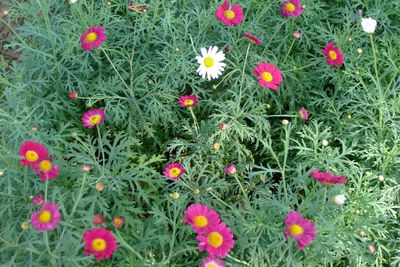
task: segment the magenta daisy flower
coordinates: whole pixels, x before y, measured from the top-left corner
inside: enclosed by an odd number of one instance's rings
[[[325,172],[321,172],[317,169],[315,169],[308,175],[310,176],[319,182],[323,185],[327,186],[331,186],[337,184],[345,184],[347,180],[346,177],[347,176],[335,176],[331,173],[329,172],[323,173]]]
[[[84,254],[87,255],[91,254],[95,256],[97,260],[101,260],[105,258],[107,259],[111,257],[113,253],[118,247],[118,245],[114,236],[113,233],[104,228],[95,228],[84,233],[83,238],[85,242],[84,246],[85,250]]]
[[[97,125],[101,125],[105,119],[105,114],[104,109],[91,109],[85,113],[81,119],[83,123],[84,126],[88,128],[91,128]]]
[[[305,121],[307,121],[309,117],[309,114],[307,110],[303,107],[302,106],[299,112],[301,118]]]
[[[37,195],[37,196],[33,198],[32,203],[33,205],[38,206],[43,204],[44,202],[44,198],[42,194],[41,194]]]
[[[226,168],[225,169],[225,173],[228,175],[232,175],[236,173],[237,171],[235,164],[231,164]]]
[[[123,226],[124,222],[124,217],[120,216],[115,216],[112,221],[112,225],[113,223],[114,227],[119,228]]]
[[[54,229],[58,226],[59,222],[61,219],[61,215],[59,209],[59,207],[55,204],[50,202],[46,202],[46,203],[42,205],[40,210],[38,212],[34,212],[31,217],[31,221],[34,228],[38,231],[50,231]]]
[[[179,179],[180,177],[184,172],[185,171],[183,166],[179,163],[175,162],[170,164],[165,168],[164,173],[164,174],[168,179],[175,180]]]
[[[303,218],[300,213],[298,213],[295,211],[290,211],[286,217],[284,221],[286,226],[284,233],[285,238],[288,239],[289,236],[296,240],[299,249],[302,250],[308,245],[312,243],[316,236],[316,231],[315,224],[311,221]]]
[[[267,62],[263,62],[256,65],[258,66],[253,69],[253,74],[257,76],[259,80],[259,84],[263,87],[273,89],[271,90],[277,91],[278,89],[279,84],[283,81],[280,70],[273,64]]]
[[[57,177],[59,172],[59,168],[58,165],[53,164],[51,160],[49,159],[44,159],[37,164],[33,166],[34,171],[39,174],[42,181],[46,181],[48,179],[50,180],[55,178]]]
[[[344,58],[343,54],[340,49],[333,44],[334,43],[329,42],[324,48],[323,50],[323,54],[326,56],[326,60],[329,65],[340,67],[344,62]]]
[[[292,16],[293,17],[298,17],[304,11],[302,7],[302,4],[300,0],[289,0],[284,2],[283,1],[282,6],[280,12],[283,16],[288,17]]]
[[[254,35],[246,32],[244,33],[244,37],[256,45],[260,45],[262,43],[261,39],[260,39]]]
[[[100,47],[103,42],[106,41],[107,37],[105,33],[105,28],[102,27],[92,26],[83,33],[80,38],[81,46],[84,50],[89,51],[93,49],[94,48]]]
[[[200,234],[204,231],[210,228],[215,227],[221,222],[219,216],[215,210],[211,209],[206,206],[199,204],[193,204],[188,206],[185,212],[185,216],[183,221],[191,226],[193,230]]]
[[[224,267],[224,265],[222,261],[215,257],[210,256],[204,259],[199,267]]]
[[[235,25],[239,25],[242,22],[243,18],[243,11],[240,5],[236,4],[231,7],[230,6],[230,1],[226,1],[218,7],[215,14],[217,19],[221,21],[223,23],[229,26]]]
[[[18,154],[21,156],[20,164],[24,166],[28,166],[32,167],[33,166],[43,159],[47,158],[48,156],[48,152],[44,145],[41,144],[33,141],[25,141],[21,146]]]
[[[181,96],[178,101],[180,106],[184,108],[192,107],[196,106],[199,101],[197,97],[193,95],[183,95],[185,96]]]
[[[217,256],[222,258],[226,257],[234,246],[234,242],[233,235],[229,227],[227,227],[224,223],[220,223],[218,226],[212,227],[208,229],[203,233],[197,236],[198,243],[199,247],[198,248],[200,252],[207,250],[210,256]]]

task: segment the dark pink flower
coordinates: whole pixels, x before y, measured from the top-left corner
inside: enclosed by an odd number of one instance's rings
[[[32,204],[38,206],[38,205],[42,205],[44,202],[44,198],[42,194],[37,195],[32,201]]]
[[[236,173],[237,171],[235,164],[231,164],[226,168],[225,169],[225,173],[229,175],[232,175]]]
[[[32,167],[42,160],[48,157],[48,152],[44,145],[41,144],[33,141],[25,141],[21,146],[18,154],[21,156],[20,164],[24,166],[28,166]]]
[[[300,112],[299,110],[300,116],[304,121],[307,121],[309,117],[309,114],[307,110],[303,107],[301,107]]]
[[[92,26],[83,33],[80,38],[81,46],[84,50],[89,51],[93,49],[94,48],[100,47],[103,42],[106,41],[107,37],[105,33],[105,29],[102,27]]]
[[[219,216],[216,211],[204,205],[198,204],[189,205],[185,211],[185,216],[183,221],[188,224],[199,234],[208,229],[217,226],[220,222]]]
[[[97,125],[101,125],[105,119],[105,114],[104,109],[92,109],[88,111],[82,116],[81,121],[82,121],[84,126],[88,128],[91,128]]]
[[[230,6],[230,1],[226,1],[218,7],[215,14],[218,20],[219,20],[223,23],[229,26],[236,25],[240,24],[242,22],[243,18],[243,11],[240,5],[236,4],[231,7]]]
[[[300,0],[290,0],[283,2],[283,3],[280,11],[283,16],[287,17],[291,16],[294,17],[298,17],[304,11],[302,7],[302,4]]]
[[[260,45],[262,43],[261,39],[260,39],[254,35],[246,32],[244,33],[244,37],[256,45]]]
[[[164,174],[168,179],[173,180],[177,180],[184,172],[185,171],[183,166],[179,163],[175,162],[170,164],[165,168],[164,173]]]
[[[347,176],[335,176],[331,173],[329,172],[323,173],[325,172],[321,172],[317,169],[315,169],[308,175],[310,176],[322,184],[326,186],[331,186],[335,184],[345,184],[347,180],[346,177]]]
[[[279,84],[283,81],[280,70],[273,64],[266,62],[260,62],[253,70],[253,74],[257,76],[259,80],[259,84],[263,87],[273,89],[271,90],[277,91],[278,89]]]
[[[59,169],[58,165],[54,164],[53,163],[50,159],[44,159],[42,160],[33,166],[34,171],[39,174],[40,177],[42,181],[50,180],[55,178],[57,177],[59,173]]]
[[[204,259],[199,267],[224,267],[224,266],[223,262],[216,257],[210,256],[208,256],[208,257]]]
[[[298,248],[301,250],[305,248],[308,245],[312,243],[316,236],[316,231],[315,224],[311,221],[303,218],[300,213],[298,213],[295,211],[290,211],[286,217],[284,221],[286,226],[284,233],[285,238],[291,237],[297,241]]]
[[[185,96],[181,96],[178,101],[180,106],[184,108],[192,107],[196,106],[199,101],[197,97],[193,95],[183,95]]]
[[[58,226],[59,222],[61,219],[61,215],[59,211],[59,207],[55,204],[50,202],[46,202],[46,203],[42,205],[40,211],[36,212],[33,213],[31,217],[31,221],[34,228],[38,231],[50,231],[54,229]]]
[[[208,252],[210,256],[217,256],[222,258],[226,257],[234,246],[234,242],[233,235],[229,227],[227,227],[224,223],[220,223],[219,225],[208,229],[202,234],[197,236],[198,243],[198,247],[200,252],[204,251]]]
[[[326,57],[326,61],[327,61],[329,65],[336,66],[341,66],[344,62],[344,58],[343,54],[338,47],[337,47],[332,43],[330,42],[324,47],[323,52],[323,53]]]
[[[104,228],[95,228],[84,233],[83,235],[85,252],[83,253],[86,255],[93,254],[97,260],[101,260],[105,258],[107,259],[111,257],[114,252],[118,247],[116,240],[112,232]]]

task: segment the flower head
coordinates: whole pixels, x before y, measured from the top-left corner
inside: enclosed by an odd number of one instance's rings
[[[225,169],[225,173],[228,175],[232,175],[236,173],[237,171],[235,164],[231,164],[226,168]]]
[[[294,31],[293,33],[293,37],[297,39],[300,39],[302,35],[303,34],[299,31]]]
[[[94,48],[100,47],[103,42],[106,41],[107,37],[105,33],[105,28],[102,27],[92,26],[83,33],[80,38],[81,46],[84,50],[89,51],[93,49]]]
[[[199,101],[197,97],[193,95],[183,95],[185,96],[181,96],[178,101],[180,106],[184,108],[192,107],[196,106]]]
[[[92,220],[93,224],[98,225],[100,225],[104,223],[105,221],[105,217],[101,214],[98,214],[94,215]]]
[[[201,267],[224,267],[224,265],[222,261],[215,257],[211,256],[208,257],[204,259],[203,260],[200,266]]]
[[[336,205],[340,206],[344,205],[344,204],[346,200],[346,196],[343,194],[338,194],[340,195],[336,195],[333,197],[333,201]]]
[[[361,23],[362,28],[364,32],[371,34],[373,34],[375,31],[377,25],[377,21],[375,19],[369,18],[362,18]]]
[[[101,260],[104,258],[108,259],[112,256],[113,252],[117,249],[118,245],[114,236],[113,233],[104,228],[95,228],[84,233],[83,236],[84,241],[85,255],[93,254],[97,260]]]
[[[230,6],[230,1],[226,1],[218,7],[215,14],[217,19],[219,20],[226,25],[230,26],[234,25],[238,25],[242,22],[243,18],[243,11],[240,5],[236,4],[231,7]]]
[[[262,43],[261,39],[260,39],[254,35],[246,32],[245,31],[244,36],[245,38],[250,41],[256,45],[260,45]]]
[[[83,123],[84,126],[88,128],[91,128],[97,125],[101,125],[105,119],[105,114],[104,109],[91,109],[85,113],[81,119]]]
[[[197,238],[199,245],[199,251],[201,252],[206,250],[210,256],[217,256],[222,258],[226,257],[234,246],[234,242],[233,235],[229,227],[227,227],[224,223],[220,223],[219,225],[208,229],[204,233],[197,236]]]
[[[185,212],[185,216],[183,221],[188,224],[199,234],[208,229],[217,226],[220,222],[219,216],[215,210],[211,209],[206,206],[199,204],[193,204],[188,206]]]
[[[282,6],[280,12],[283,16],[287,17],[291,16],[293,17],[297,17],[305,10],[302,8],[302,4],[300,0],[289,0],[284,2],[283,1]]]
[[[197,61],[200,65],[196,72],[204,79],[210,80],[218,78],[223,72],[226,64],[222,62],[226,59],[223,51],[218,51],[218,46],[212,46],[207,49],[205,48],[201,48],[201,56],[196,56]]]
[[[31,221],[34,228],[38,231],[50,231],[56,228],[58,225],[61,218],[61,215],[59,211],[59,207],[55,204],[50,202],[46,202],[46,203],[42,205],[40,210],[38,212],[34,212],[31,217]]]
[[[280,70],[273,64],[266,62],[260,62],[253,70],[253,74],[257,76],[259,80],[259,84],[263,87],[273,89],[271,90],[277,91],[278,89],[279,84],[283,81]]]
[[[170,164],[165,168],[164,173],[164,174],[168,179],[175,180],[179,179],[179,178],[184,172],[185,171],[183,166],[179,163],[175,162]]]
[[[59,173],[59,169],[58,165],[53,164],[53,162],[49,159],[44,159],[42,160],[33,166],[34,171],[39,174],[40,177],[42,181],[46,181],[48,179],[50,180],[55,178],[57,177]]]
[[[48,152],[46,148],[42,144],[32,141],[25,141],[21,146],[18,154],[21,156],[20,164],[24,166],[28,166],[32,167],[40,161],[48,157]]]
[[[115,216],[112,221],[112,225],[113,223],[114,227],[119,228],[123,226],[124,222],[124,217],[120,216]]]
[[[44,203],[44,198],[42,194],[41,194],[37,195],[37,196],[33,198],[32,203],[32,204],[36,206],[41,205]]]
[[[321,172],[317,169],[315,169],[308,175],[310,176],[322,184],[326,186],[331,186],[335,184],[345,184],[347,179],[346,180],[346,176],[335,176],[331,173],[329,172],[323,173],[325,172]]]
[[[343,54],[338,47],[337,47],[332,43],[330,42],[324,47],[323,52],[323,53],[326,57],[326,61],[327,61],[329,65],[336,66],[340,66],[343,64],[344,60]]]
[[[305,248],[308,245],[312,243],[316,236],[316,231],[315,224],[309,220],[303,218],[300,213],[298,213],[295,211],[290,211],[286,217],[284,221],[286,226],[284,233],[285,238],[291,237],[297,241],[298,248],[301,250]]]
[[[303,107],[301,107],[300,112],[299,110],[300,116],[304,121],[307,121],[309,117],[309,114],[307,110]]]

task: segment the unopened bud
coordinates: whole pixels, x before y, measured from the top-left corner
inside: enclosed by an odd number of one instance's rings
[[[222,146],[218,143],[215,143],[213,146],[215,150],[219,150],[221,147]]]
[[[199,194],[200,192],[201,191],[197,188],[193,190],[194,195],[195,194]]]
[[[378,178],[379,181],[383,182],[385,178],[383,175],[379,175]]]
[[[180,195],[178,192],[173,192],[175,193],[171,193],[169,196],[171,197],[171,199],[175,200],[179,199]]]
[[[329,142],[325,139],[323,140],[322,141],[322,145],[324,146],[328,146],[329,144]]]
[[[281,122],[282,124],[286,126],[287,124],[288,126],[289,122],[287,119],[283,119]]]
[[[105,187],[104,183],[100,182],[96,183],[96,190],[100,192],[104,191]]]
[[[357,54],[358,52],[359,54],[363,53],[363,50],[361,48],[357,48],[356,52],[357,50]]]
[[[28,222],[25,222],[21,223],[21,228],[24,230],[28,230],[30,226],[30,223]]]

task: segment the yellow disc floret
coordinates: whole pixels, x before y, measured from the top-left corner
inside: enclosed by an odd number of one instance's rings
[[[208,225],[208,220],[205,216],[199,215],[194,218],[194,224],[198,227],[204,227]]]
[[[52,216],[51,212],[47,210],[43,210],[38,216],[38,220],[42,223],[47,223],[51,221],[52,217]]]
[[[285,6],[286,10],[289,12],[294,12],[296,10],[296,6],[295,5],[291,3],[287,3]]]
[[[97,238],[93,240],[91,245],[92,249],[93,249],[97,251],[104,251],[106,249],[107,245],[105,240],[101,238]]]
[[[263,79],[267,82],[271,82],[273,79],[273,77],[271,73],[269,72],[264,72],[261,74]]]
[[[97,114],[98,115],[94,115],[89,118],[89,123],[93,125],[98,124],[100,122],[101,118],[101,116]]]
[[[36,152],[32,150],[28,150],[25,154],[25,159],[28,161],[32,162],[36,161],[39,157],[37,153]]]
[[[40,162],[39,165],[39,169],[44,172],[47,172],[51,170],[52,168],[52,163],[48,160],[44,160]]]
[[[292,224],[289,228],[290,232],[291,237],[292,236],[296,235],[303,234],[304,230],[300,225],[296,224]]]
[[[232,19],[235,17],[235,13],[231,10],[226,10],[225,12],[224,10],[224,15],[226,18],[231,20]]]
[[[337,55],[335,51],[331,50],[330,50],[328,54],[330,58],[330,59],[335,60],[337,59]]]
[[[214,65],[214,59],[211,57],[207,57],[204,59],[204,63],[205,67],[210,68]]]
[[[221,234],[217,232],[211,232],[208,237],[208,240],[209,244],[215,248],[217,248],[221,246],[223,242],[223,238]]]
[[[89,43],[92,43],[97,40],[98,37],[96,33],[94,32],[89,33],[86,37],[86,41]]]

